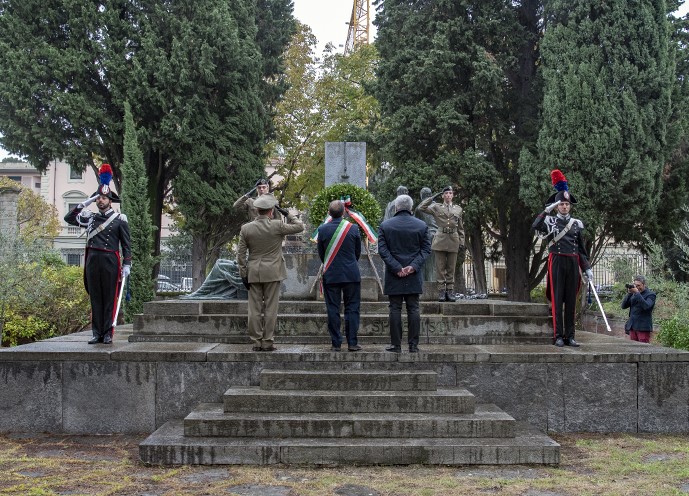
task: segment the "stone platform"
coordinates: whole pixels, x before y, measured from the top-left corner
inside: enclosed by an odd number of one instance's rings
[[[551,345],[522,344],[498,345],[489,344],[459,345],[421,343],[419,354],[385,352],[383,344],[364,344],[362,352],[331,352],[327,333],[315,344],[278,344],[277,352],[252,352],[250,344],[182,342],[152,343],[129,342],[132,328],[119,327],[113,346],[86,344],[90,333],[84,332],[0,351],[0,431],[70,433],[151,433],[169,421],[181,421],[200,403],[223,403],[225,392],[232,388],[259,387],[262,370],[335,370],[343,373],[373,369],[393,371],[430,370],[436,372],[438,389],[461,388],[475,395],[478,403],[494,404],[519,422],[526,422],[540,432],[618,432],[689,433],[689,353],[587,332],[576,333],[582,348],[557,348]]]
[[[542,304],[519,303],[488,299],[459,301],[452,303],[421,301],[421,341],[428,344],[549,344],[552,340],[552,328],[547,306]],[[130,342],[176,342],[247,343],[247,302],[243,300],[166,300],[145,303],[143,315],[136,315]],[[323,342],[323,337],[328,336],[325,303],[317,301],[280,301],[276,343],[303,344]],[[388,309],[387,302],[370,302],[361,303],[361,321],[359,339],[361,344],[383,344],[389,342]]]

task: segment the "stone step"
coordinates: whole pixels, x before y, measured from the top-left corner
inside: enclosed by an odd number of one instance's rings
[[[528,336],[495,335],[487,336],[427,336],[422,331],[421,344],[450,345],[552,345],[552,329],[548,335]],[[128,337],[129,342],[135,343],[140,342],[165,343],[184,342],[207,343],[236,344],[244,344],[251,343],[247,335],[229,335],[207,334],[193,335],[156,333],[150,335],[140,331]],[[317,336],[305,336],[301,335],[285,336],[275,335],[276,344],[325,344],[329,346],[330,340],[327,332]],[[370,345],[389,345],[389,335],[369,336],[359,334],[359,344]]]
[[[411,392],[389,391],[301,391],[297,394],[291,390],[282,391],[278,390],[265,391],[255,387],[234,387],[227,390],[223,397],[224,412],[233,412],[296,413],[300,412],[343,413],[395,413],[400,412],[417,413],[457,414],[474,412],[475,404],[475,396],[465,389],[439,389],[435,391],[415,391]]]
[[[421,334],[439,338],[460,338],[464,340],[474,340],[486,338],[539,338],[552,335],[551,320],[543,316],[471,316],[421,315]],[[171,336],[178,335],[192,338],[206,336],[229,339],[239,336],[245,338],[248,332],[248,322],[246,314],[169,315],[165,316],[144,314],[135,316],[133,328],[133,336]],[[326,313],[312,314],[282,314],[278,315],[276,337],[328,336]],[[386,314],[361,314],[359,335],[376,337],[380,336],[389,337],[389,318]],[[406,330],[406,317],[403,317],[403,324]]]
[[[454,316],[458,315],[473,316],[528,316],[547,317],[549,313],[548,306],[543,304],[515,302],[485,299],[487,300],[461,300],[451,303],[444,303],[429,301],[420,301],[421,315],[441,315]],[[144,315],[166,316],[217,315],[240,314],[246,316],[248,304],[247,300],[195,300],[171,299],[144,303]],[[278,310],[279,314],[293,314],[298,315],[325,314],[325,305],[323,301],[308,300],[300,301],[280,301]],[[388,301],[371,302],[361,301],[361,314],[388,314]]]
[[[336,370],[278,370],[262,369],[260,376],[260,389],[265,390],[286,390],[299,391],[303,390],[320,391],[437,391],[437,372],[425,370],[417,371],[397,371],[355,370],[344,372]]]
[[[184,437],[183,421],[168,421],[140,444],[139,455],[142,462],[154,465],[180,465],[184,464],[217,465],[245,464],[260,465],[286,464],[295,465],[402,465],[413,464],[436,465],[499,465],[522,464],[557,465],[560,461],[560,445],[550,438],[525,424],[516,424],[514,438],[393,438],[377,439],[355,438],[306,438],[286,439],[264,438],[192,437]]]
[[[460,414],[380,413],[234,413],[225,413],[221,403],[202,403],[184,419],[184,436],[201,437],[317,438],[359,437],[364,438],[428,438],[485,437],[494,438],[513,437],[515,419],[493,405],[478,405],[474,413]]]

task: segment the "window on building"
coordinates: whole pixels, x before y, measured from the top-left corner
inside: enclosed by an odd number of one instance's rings
[[[71,167],[70,168],[70,179],[73,180],[81,180],[83,175],[83,173],[81,170],[77,170]]]
[[[22,176],[7,176],[8,178],[9,179],[17,182],[20,183],[22,182]]]
[[[71,254],[67,254],[67,264],[71,266],[80,266],[81,264],[81,254],[73,254],[69,253]]]
[[[41,187],[41,183],[40,182],[36,182],[35,184],[35,188],[38,189],[42,188]]]
[[[68,212],[70,212],[77,207],[78,203],[68,203]]]

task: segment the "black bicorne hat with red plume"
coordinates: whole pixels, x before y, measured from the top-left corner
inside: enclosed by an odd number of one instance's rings
[[[558,201],[565,201],[573,204],[578,203],[572,194],[569,192],[567,179],[561,171],[556,169],[551,172],[551,177],[552,183],[557,192],[549,197],[545,204],[546,206]]]
[[[99,169],[99,186],[96,192],[91,196],[102,195],[107,197],[114,203],[120,203],[120,198],[110,187],[110,183],[112,179],[112,169],[110,165],[104,162]]]

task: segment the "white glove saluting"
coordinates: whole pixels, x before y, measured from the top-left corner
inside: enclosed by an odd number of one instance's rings
[[[129,265],[123,265],[122,270],[122,274],[123,278],[129,277],[131,270],[131,266]]]
[[[585,272],[586,278],[587,276],[588,281],[592,281],[593,279],[593,274],[592,269],[587,269]]]
[[[82,203],[80,203],[78,204],[78,208],[82,209],[87,207],[95,201],[98,197],[98,195],[94,195],[94,196],[86,200]]]
[[[547,213],[551,213],[561,202],[562,201],[557,201],[545,207],[545,212]]]

